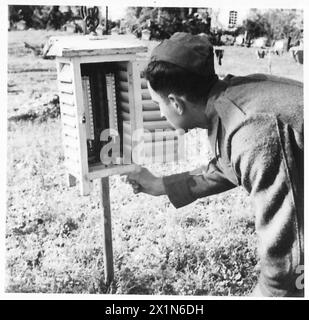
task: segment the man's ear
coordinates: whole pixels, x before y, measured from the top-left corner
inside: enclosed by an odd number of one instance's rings
[[[174,94],[169,94],[168,97],[170,104],[174,109],[177,113],[179,115],[183,115],[183,114],[185,110],[185,105],[183,100],[178,96]]]

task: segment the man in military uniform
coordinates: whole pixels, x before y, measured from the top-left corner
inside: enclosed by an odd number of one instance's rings
[[[145,73],[152,99],[159,104],[161,112],[175,128],[189,129],[194,127],[207,128],[214,157],[205,167],[193,171],[162,177],[156,177],[143,167],[128,175],[128,180],[132,185],[135,192],[144,192],[156,196],[166,194],[176,208],[182,207],[200,198],[223,192],[241,185],[248,191],[255,206],[256,229],[259,239],[259,253],[261,265],[260,279],[252,294],[259,296],[303,296],[303,291],[298,282],[304,261],[304,227],[303,204],[304,177],[303,144],[303,86],[300,82],[268,75],[256,74],[243,77],[228,76],[223,80],[219,80],[214,70],[213,49],[206,36],[194,36],[184,33],[177,33],[169,39],[164,41],[154,49]]]

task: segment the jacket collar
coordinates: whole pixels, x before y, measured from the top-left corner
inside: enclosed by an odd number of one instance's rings
[[[219,79],[213,86],[210,91],[206,104],[205,110],[204,112],[208,120],[211,127],[217,122],[217,112],[215,108],[215,103],[218,98],[223,94],[229,84],[225,81]]]

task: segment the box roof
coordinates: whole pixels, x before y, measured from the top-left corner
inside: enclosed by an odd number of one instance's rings
[[[47,56],[69,57],[80,56],[88,56],[122,54],[133,54],[147,52],[147,47],[139,40],[130,36],[123,35],[109,36],[102,36],[74,35],[69,36],[51,37],[46,45]]]

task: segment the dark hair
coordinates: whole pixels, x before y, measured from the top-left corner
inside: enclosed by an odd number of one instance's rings
[[[210,77],[206,77],[190,72],[185,69],[171,63],[163,61],[154,60],[149,62],[144,72],[145,77],[149,82],[153,90],[166,97],[168,94],[172,93],[185,96],[189,101],[196,102],[207,97],[211,88],[218,78],[215,74]]]

